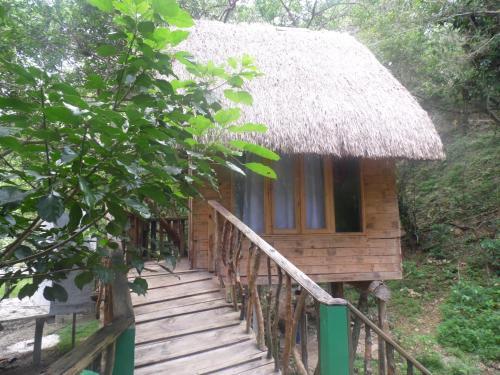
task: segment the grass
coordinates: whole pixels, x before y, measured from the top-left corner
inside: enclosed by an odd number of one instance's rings
[[[78,324],[77,321],[76,332],[76,344],[80,343],[93,334],[100,328],[98,320],[93,320]],[[58,344],[58,350],[63,353],[71,350],[72,339],[71,335],[72,331],[72,324],[68,324],[63,328],[59,331],[59,336],[60,340]]]

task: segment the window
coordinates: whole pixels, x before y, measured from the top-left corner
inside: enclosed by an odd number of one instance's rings
[[[248,173],[246,177],[235,173],[234,187],[235,211],[235,215],[246,224],[254,231],[259,234],[264,233],[264,178],[254,173]]]
[[[283,155],[280,160],[273,165],[273,167],[278,177],[277,181],[274,181],[272,186],[273,196],[273,228],[278,230],[295,229],[296,227],[296,211],[295,213],[296,199],[295,193],[297,187],[295,181],[296,165],[294,156]]]
[[[311,233],[354,233],[363,231],[360,160],[352,159],[342,159],[336,160],[318,155],[284,155],[272,166],[278,176],[278,180],[270,180],[249,172],[246,177],[234,174],[234,214],[258,234]]]
[[[325,187],[324,164],[323,157],[318,155],[309,155],[304,157],[303,162],[303,175],[305,198],[306,229],[321,229],[326,228],[325,207],[325,202],[326,198],[325,193]]]
[[[342,159],[334,161],[333,174],[334,206],[335,218],[335,232],[362,232],[361,211],[361,186],[359,161],[355,159]]]

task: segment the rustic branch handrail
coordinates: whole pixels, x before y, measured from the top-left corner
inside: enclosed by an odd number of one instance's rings
[[[211,199],[208,204],[213,208],[236,228],[245,235],[248,240],[256,246],[270,258],[288,275],[311,295],[312,298],[325,305],[346,305],[347,301],[343,299],[333,297],[320,287],[310,278],[282,255],[272,246],[245,224],[218,202]]]
[[[360,311],[348,301],[347,305],[349,309],[355,316],[361,320],[382,338],[386,342],[392,346],[402,356],[408,361],[409,361],[419,370],[426,375],[432,375],[430,371],[426,368],[412,356],[407,352],[395,341],[374,323]]]
[[[90,365],[97,356],[106,350],[109,346],[114,344],[118,337],[130,327],[134,322],[133,317],[116,319],[108,325],[103,327],[79,345],[63,356],[51,365],[45,372],[45,374],[52,375],[69,375],[78,374]]]

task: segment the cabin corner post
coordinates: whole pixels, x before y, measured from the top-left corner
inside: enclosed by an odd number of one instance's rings
[[[320,371],[320,375],[349,375],[351,371],[350,366],[350,351],[349,314],[347,305],[330,305],[320,304],[320,339],[320,353],[319,351]]]

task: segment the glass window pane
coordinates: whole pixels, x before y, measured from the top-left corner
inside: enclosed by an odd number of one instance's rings
[[[325,216],[325,201],[324,178],[324,165],[322,156],[316,155],[309,155],[304,157],[304,169],[306,209],[306,227],[309,229],[318,229],[326,227]]]
[[[334,194],[335,214],[336,232],[362,232],[361,213],[361,185],[359,161],[355,159],[343,159],[334,161]]]
[[[291,229],[295,228],[295,196],[294,175],[295,173],[294,156],[283,155],[279,161],[275,163],[273,167],[278,177],[276,181],[273,184],[273,194],[274,212],[273,214],[274,228],[279,229]]]
[[[234,184],[235,210],[235,215],[254,231],[259,234],[264,233],[264,178],[254,173],[249,172],[246,177],[239,174],[235,174]]]

